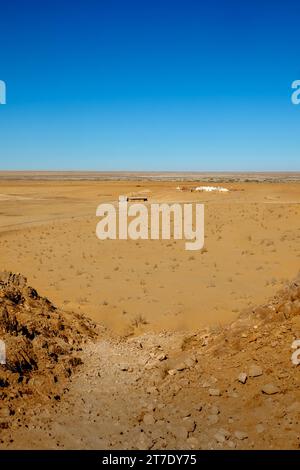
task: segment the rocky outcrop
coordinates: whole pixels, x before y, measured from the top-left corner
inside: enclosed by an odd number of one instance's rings
[[[78,355],[86,343],[97,336],[99,330],[93,322],[82,315],[62,311],[54,306],[49,300],[39,295],[36,290],[28,285],[25,276],[5,272],[0,274],[0,340],[4,343],[6,351],[6,363],[0,366],[0,396],[2,405],[7,402],[9,409],[9,413],[13,413],[16,406],[21,406],[25,399],[34,400],[38,398],[54,399],[58,400],[75,368],[82,362]]]

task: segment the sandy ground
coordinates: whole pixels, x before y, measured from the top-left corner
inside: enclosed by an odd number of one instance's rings
[[[110,181],[10,180],[0,179],[0,249],[1,269],[23,273],[39,292],[51,299],[57,306],[86,314],[121,334],[129,335],[149,331],[191,330],[202,326],[219,324],[233,320],[242,309],[262,302],[298,272],[300,252],[300,182],[275,183],[238,182],[222,184],[231,190],[228,194],[202,194],[176,191],[177,181]],[[203,202],[205,206],[205,250],[192,252],[184,250],[184,240],[160,241],[101,241],[96,238],[96,208],[100,202],[115,202],[121,194],[146,194],[150,202]],[[190,188],[196,183],[179,183]]]
[[[203,194],[175,191],[178,185],[195,186],[195,182],[152,181],[94,181],[80,180],[5,178],[0,176],[0,248],[1,270],[20,272],[27,277],[33,290],[13,275],[11,285],[0,284],[0,322],[7,338],[20,349],[9,361],[22,366],[0,369],[0,447],[4,449],[98,449],[102,448],[141,449],[260,449],[299,448],[300,397],[298,368],[291,363],[291,343],[300,337],[300,277],[276,298],[275,293],[299,273],[300,249],[300,182],[290,180],[266,182],[227,181],[221,184],[231,190],[225,194]],[[100,202],[116,202],[119,195],[146,194],[150,202],[203,202],[205,206],[205,250],[190,253],[184,249],[184,241],[99,241],[96,237],[96,208]],[[93,341],[83,331],[93,331],[94,323],[85,321],[78,312],[109,328],[102,329]],[[58,306],[56,311],[50,302],[37,296],[35,289]],[[27,368],[34,356],[39,368]],[[69,372],[69,360],[75,366],[75,372]],[[55,335],[56,321],[60,335]]]
[[[125,340],[83,318],[61,311],[55,310],[50,302],[40,297],[17,276],[6,276],[0,275],[0,324],[13,347],[8,348],[8,368],[0,367],[0,449],[300,449],[299,423],[300,417],[299,367],[291,362],[292,344],[300,335],[300,277],[263,305],[244,313],[239,319],[226,327],[202,330],[192,333],[148,333]],[[70,363],[76,368],[70,372]]]

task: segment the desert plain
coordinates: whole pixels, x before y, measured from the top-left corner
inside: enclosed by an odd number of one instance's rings
[[[27,277],[29,283],[59,306],[78,312],[85,312],[93,319],[122,333],[133,334],[142,330],[151,331],[189,329],[232,321],[243,308],[260,303],[297,274],[299,269],[300,247],[299,229],[300,213],[300,183],[276,183],[238,182],[222,185],[229,189],[230,193],[210,194],[176,190],[177,186],[195,187],[195,182],[180,183],[172,181],[125,181],[15,180],[0,180],[0,252],[2,269],[21,273]],[[117,202],[119,195],[131,195],[146,194],[149,202],[199,202],[205,205],[205,249],[200,251],[186,251],[182,240],[99,240],[96,236],[96,207],[103,202]]]
[[[49,298],[55,310],[85,318],[97,331],[97,341],[91,334],[84,341],[85,346],[78,347],[78,366],[71,378],[53,374],[51,386],[42,380],[40,388],[35,384],[26,403],[25,391],[7,394],[9,379],[2,380],[2,406],[7,400],[0,437],[2,448],[298,448],[300,441],[300,416],[299,371],[290,361],[291,343],[300,336],[300,326],[297,315],[300,256],[300,174],[187,174],[5,173],[0,174],[0,249],[1,271],[22,274],[28,281],[3,280],[3,302],[7,300],[4,330],[12,332],[7,319],[11,311],[34,308],[34,312],[40,312],[24,294],[24,301],[10,297],[11,288],[19,294],[29,284],[43,298]],[[96,237],[96,207],[103,202],[117,203],[119,195],[148,197],[147,203],[203,203],[205,208],[205,246],[200,251],[186,251],[183,240],[100,240]],[[228,193],[206,193],[192,191],[197,186],[209,184],[228,188]],[[44,366],[17,372],[30,385]],[[49,365],[50,370],[61,360],[56,352],[55,364]],[[47,393],[54,387],[62,387],[59,392]],[[35,334],[26,338],[36,342]],[[21,329],[11,334],[20,335]]]

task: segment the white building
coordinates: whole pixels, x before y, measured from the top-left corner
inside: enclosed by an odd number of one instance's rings
[[[207,186],[200,186],[195,188],[195,191],[216,192],[228,192],[230,191],[226,188],[221,187]]]

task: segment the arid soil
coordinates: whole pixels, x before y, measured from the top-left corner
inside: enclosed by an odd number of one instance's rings
[[[291,361],[291,345],[296,338],[300,338],[300,278],[293,282],[266,304],[245,313],[230,325],[217,330],[207,329],[193,334],[179,333],[146,334],[130,339],[108,337],[105,330],[100,331],[83,317],[71,319],[70,314],[56,311],[51,303],[41,298],[18,277],[4,275],[5,282],[1,281],[1,327],[8,344],[8,365],[1,367],[1,449],[22,449],[87,449],[164,449],[248,449],[275,449],[282,448],[297,449],[300,445],[300,381],[298,368]],[[78,348],[78,338],[83,338],[84,348]],[[53,334],[53,325],[58,332],[56,340]],[[59,329],[57,322],[65,327]],[[10,351],[12,343],[16,350]]]
[[[225,194],[191,193],[194,181],[100,181],[18,178],[0,179],[0,270],[5,272],[0,275],[0,338],[7,344],[7,365],[0,365],[0,447],[4,449],[87,449],[96,448],[196,449],[299,448],[300,430],[299,368],[291,362],[293,340],[300,339],[300,280],[298,276],[300,252],[300,183],[292,179],[268,182],[227,181],[220,184],[231,190]],[[205,202],[205,249],[197,252],[185,251],[184,240],[156,241],[99,241],[95,234],[97,205],[102,202],[116,202],[120,194],[129,195],[146,194],[149,202]],[[186,191],[176,191],[178,184],[186,186]]]
[[[241,309],[260,304],[298,273],[300,250],[300,183],[229,183],[224,185],[232,191],[225,194],[208,194],[177,191],[178,182],[86,181],[0,181],[0,249],[1,269],[21,273],[27,277],[30,284],[61,308],[84,314],[123,335],[139,334],[148,331],[173,331],[190,330],[209,325],[223,324],[236,318]],[[184,240],[110,240],[100,241],[95,234],[97,222],[96,209],[100,202],[116,202],[120,195],[146,194],[149,202],[203,202],[205,206],[205,250],[191,252],[184,249]],[[193,187],[195,183],[185,182],[184,186]]]

